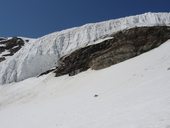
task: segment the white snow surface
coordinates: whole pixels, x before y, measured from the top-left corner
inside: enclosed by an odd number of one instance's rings
[[[151,51],[136,57],[102,70],[96,71],[89,70],[72,77],[67,75],[55,78],[53,73],[37,78],[32,78],[16,83],[12,83],[5,86],[0,86],[0,128],[169,128],[170,126],[170,58],[170,41],[167,41],[166,43]],[[98,95],[98,97],[94,97],[94,95]]]
[[[110,35],[118,31],[139,26],[152,26],[165,25],[170,26],[170,13],[147,13],[139,15],[133,16],[102,22],[99,23],[87,24],[83,26],[73,28],[50,34],[33,41],[29,44],[24,47],[17,53],[11,58],[1,63],[0,64],[0,84],[11,83],[11,82],[20,81],[30,77],[33,77],[42,73],[57,65],[59,58],[72,52],[77,49],[100,42],[99,40],[110,37]]]

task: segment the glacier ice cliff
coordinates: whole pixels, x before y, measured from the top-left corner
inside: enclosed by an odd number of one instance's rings
[[[23,80],[27,78],[36,76],[58,65],[58,60],[62,57],[69,54],[78,49],[91,45],[99,43],[106,38],[109,38],[113,34],[117,32],[122,30],[136,27],[149,26],[170,26],[170,13],[147,13],[139,15],[133,16],[112,20],[96,23],[87,24],[80,27],[77,27],[50,34],[39,38],[28,43],[10,58],[0,63],[0,84],[2,84],[19,81]]]

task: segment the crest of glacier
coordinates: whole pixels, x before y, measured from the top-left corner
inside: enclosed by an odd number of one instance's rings
[[[87,24],[80,27],[77,27],[50,34],[31,41],[25,44],[25,46],[14,55],[4,61],[0,63],[0,84],[10,83],[23,80],[27,78],[36,76],[43,72],[48,70],[58,65],[58,61],[62,56],[67,55],[77,49],[90,45],[98,43],[103,40],[109,38],[114,33],[118,31],[126,29],[135,27],[148,26],[170,26],[170,13],[145,13],[145,14],[127,17],[103,22]]]

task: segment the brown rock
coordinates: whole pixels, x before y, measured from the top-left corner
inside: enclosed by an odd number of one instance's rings
[[[90,68],[97,70],[109,67],[110,66],[126,60],[141,54],[150,50],[156,47],[157,47],[169,39],[170,39],[170,27],[164,26],[157,26],[153,27],[138,27],[118,32],[112,35],[113,39],[108,40],[101,43],[89,46],[79,49],[68,55],[61,58],[59,66],[55,69],[56,76],[64,75],[65,74],[74,75],[78,73],[86,70]]]

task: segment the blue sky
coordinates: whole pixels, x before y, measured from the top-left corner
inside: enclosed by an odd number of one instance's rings
[[[101,21],[118,18],[131,15],[140,14],[146,12],[170,12],[170,0],[0,0],[0,36],[6,36],[4,37],[13,36],[38,37],[57,31],[76,26],[79,26],[87,23],[91,23]]]

